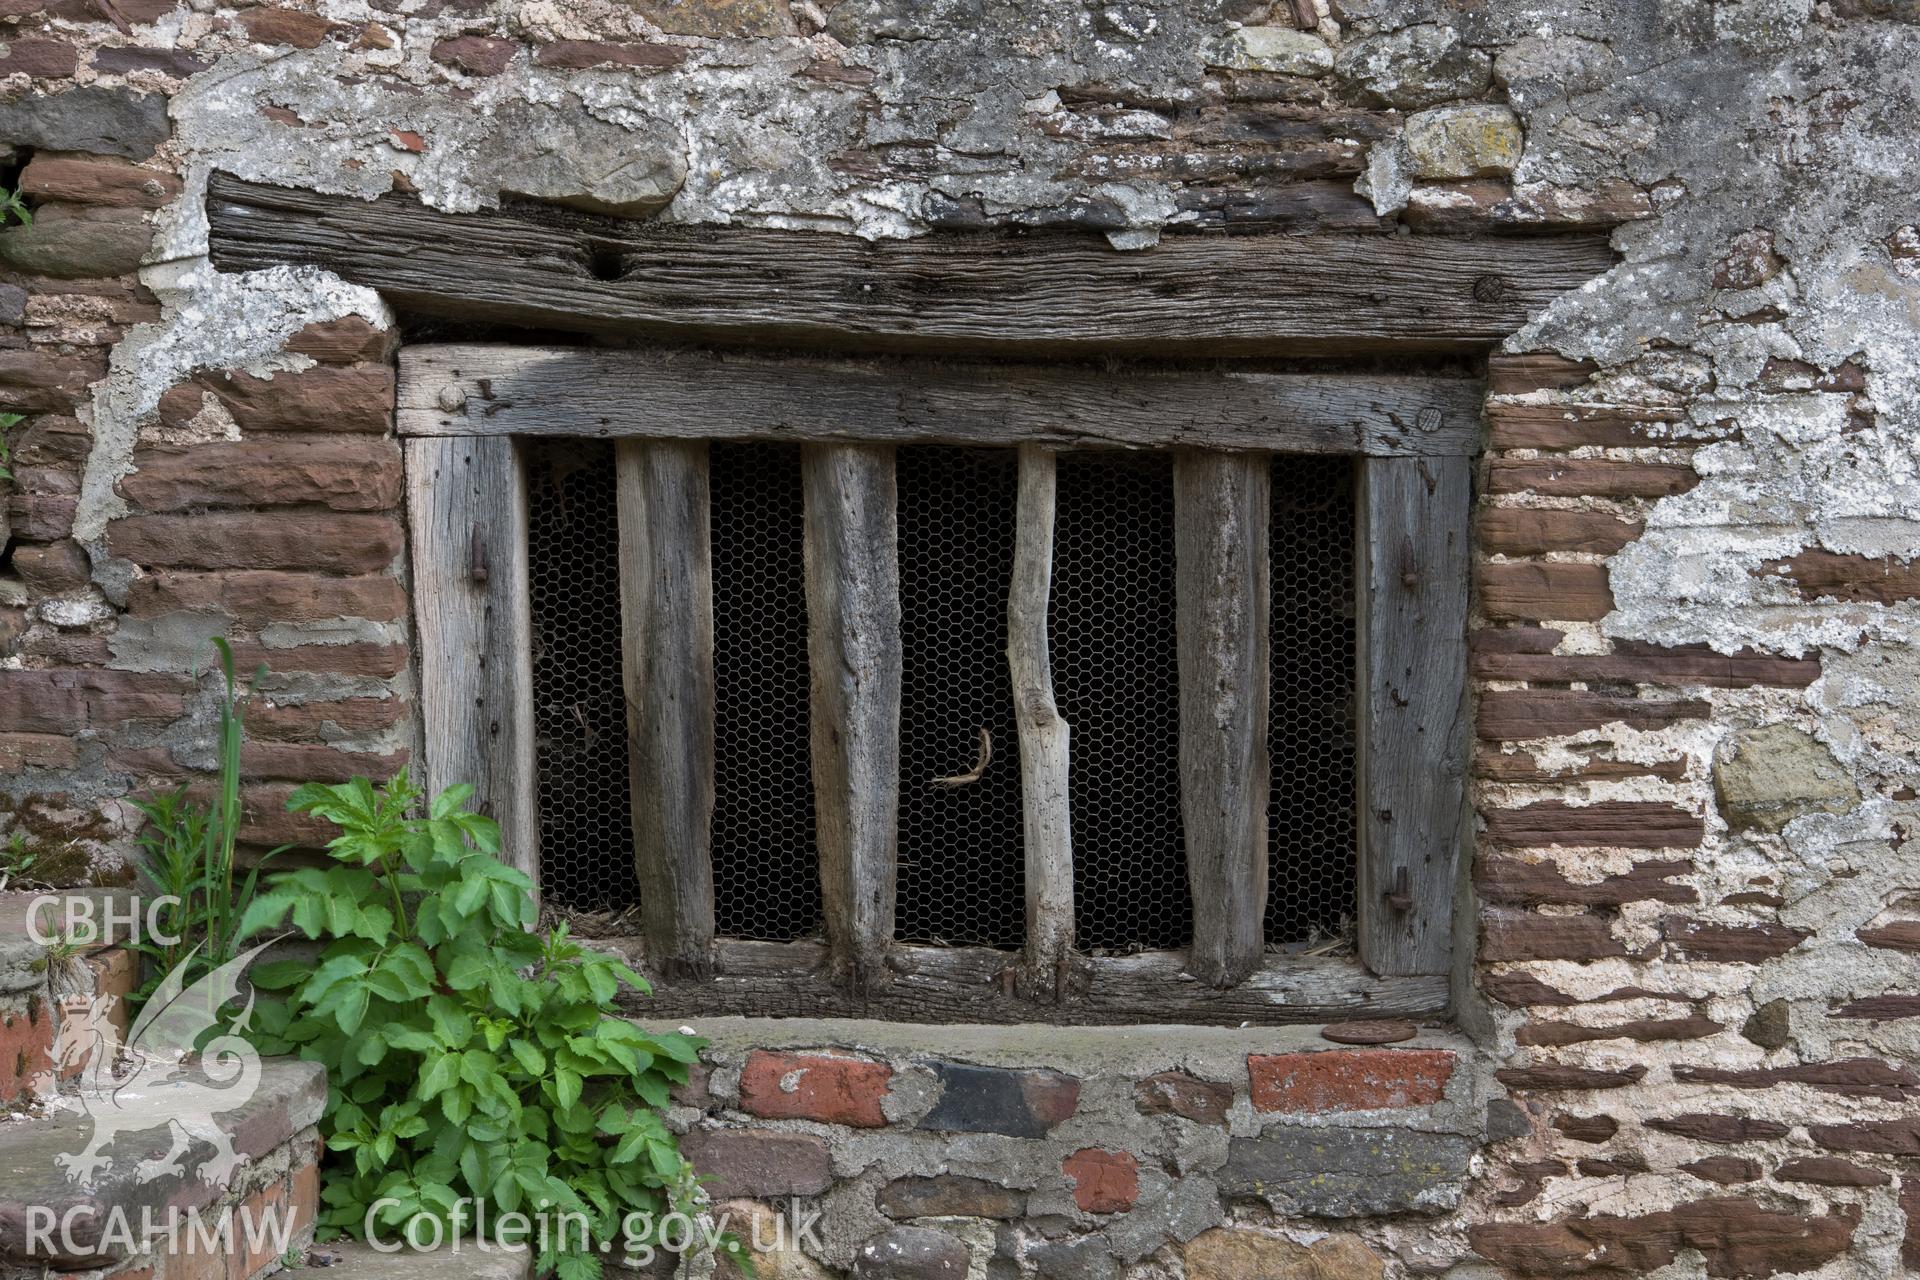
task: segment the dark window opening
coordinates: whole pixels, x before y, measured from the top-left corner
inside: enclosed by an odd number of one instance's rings
[[[1180,821],[1172,475],[1167,454],[1069,453],[1060,456],[1051,638],[1056,699],[1071,728],[1070,781],[1079,946],[1095,955],[1187,946],[1193,928]],[[1006,596],[1014,549],[1014,451],[915,447],[898,450],[903,665],[897,937],[912,942],[1019,947],[1024,919],[1019,753],[1006,662]],[[802,498],[797,445],[714,444],[711,455],[716,701],[716,801],[712,838],[717,935],[782,941],[819,936],[821,916],[811,789]],[[619,911],[636,904],[627,773],[613,446],[598,442],[529,442],[527,452],[542,879],[550,903],[579,912]],[[1316,946],[1344,933],[1355,909],[1355,664],[1352,464],[1344,458],[1276,458],[1272,523],[1273,779],[1267,936],[1274,947]],[[994,758],[979,782],[943,790],[929,781],[972,768],[982,727],[992,738]]]

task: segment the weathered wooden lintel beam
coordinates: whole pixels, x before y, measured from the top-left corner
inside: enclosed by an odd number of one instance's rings
[[[216,173],[209,183],[210,255],[222,271],[310,263],[382,292],[405,311],[477,321],[704,341],[883,351],[1175,356],[1350,356],[1360,351],[1480,351],[1507,336],[1558,297],[1609,269],[1616,260],[1603,235],[1462,238],[1371,234],[1291,236],[1167,236],[1154,249],[1123,253],[1083,234],[946,234],[872,243],[837,234],[645,224],[525,207],[457,214],[434,210],[406,195],[370,201],[257,184]]]

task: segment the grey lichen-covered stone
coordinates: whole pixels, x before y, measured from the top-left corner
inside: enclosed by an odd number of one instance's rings
[[[56,95],[30,94],[0,105],[0,141],[39,149],[86,152],[140,160],[149,157],[169,133],[166,101],[162,96],[89,85]]]
[[[498,135],[513,155],[502,168],[502,191],[547,200],[588,211],[623,216],[648,216],[668,204],[686,179],[686,161],[680,137],[662,124],[630,129],[595,118],[583,110],[535,106],[504,112]]]
[[[1520,159],[1524,140],[1520,124],[1513,112],[1503,105],[1440,108],[1410,116],[1403,135],[1408,170],[1420,179],[1455,180],[1511,174]]]
[[[1285,27],[1259,26],[1240,28],[1229,37],[1219,55],[1217,64],[1237,69],[1259,70],[1306,77],[1323,76],[1332,70],[1334,63],[1333,52],[1323,39],[1312,33]]]
[[[755,1280],[831,1280],[832,1273],[802,1250],[791,1227],[781,1222],[779,1210],[766,1202],[744,1199],[724,1201],[717,1206],[717,1214],[725,1219],[727,1228],[752,1249]],[[717,1275],[741,1276],[740,1272],[729,1264],[719,1268]]]
[[[0,260],[26,273],[66,279],[93,278],[128,274],[138,269],[151,243],[153,231],[141,210],[50,204],[41,207],[30,225],[15,225],[0,234]]]
[[[1859,790],[1830,752],[1809,733],[1788,724],[1772,724],[1742,731],[1725,740],[1714,760],[1715,789],[1723,817],[1733,829],[1778,832],[1794,819],[1814,812],[1845,813],[1859,803]]]
[[[1488,54],[1465,44],[1455,29],[1439,24],[1425,24],[1358,41],[1344,49],[1336,61],[1335,73],[1342,86],[1366,103],[1411,110],[1483,94],[1492,82],[1492,60]]]
[[[932,1228],[901,1226],[878,1233],[864,1242],[855,1256],[851,1273],[854,1280],[964,1280],[968,1272],[971,1254],[966,1244],[954,1235]]]
[[[1501,51],[1493,63],[1494,80],[1507,90],[1508,98],[1516,109],[1527,110],[1598,88],[1620,72],[1620,60],[1607,45],[1594,40],[1564,35],[1526,35]]]
[[[1116,1280],[1121,1267],[1104,1239],[1097,1234],[1059,1240],[1036,1242],[1027,1248],[1027,1257],[1042,1280]]]
[[[1233,1139],[1218,1181],[1225,1194],[1264,1198],[1278,1212],[1333,1218],[1447,1209],[1458,1203],[1474,1143],[1457,1135],[1394,1129],[1289,1128],[1281,1126],[1259,1136]]]

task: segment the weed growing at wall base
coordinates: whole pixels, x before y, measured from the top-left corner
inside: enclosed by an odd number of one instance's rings
[[[264,1053],[293,1053],[325,1065],[331,1086],[321,1128],[331,1159],[323,1191],[322,1227],[357,1235],[422,1231],[425,1218],[453,1236],[462,1232],[461,1205],[483,1198],[499,1210],[492,1238],[535,1247],[537,1270],[556,1269],[562,1280],[592,1280],[633,1214],[661,1217],[693,1208],[698,1184],[659,1115],[672,1084],[683,1082],[702,1042],[688,1035],[647,1033],[609,1012],[621,983],[647,990],[639,974],[570,940],[564,928],[537,936],[529,878],[500,862],[497,824],[465,807],[472,788],[451,787],[415,817],[420,794],[403,773],[381,788],[361,779],[335,786],[311,784],[295,792],[289,807],[327,819],[342,831],[328,846],[333,865],[278,873],[244,915],[241,937],[288,921],[304,935],[324,943],[317,957],[283,959],[254,969],[256,986],[288,995],[256,1006],[254,1035]],[[535,1213],[576,1214],[588,1225],[583,1237],[540,1242],[511,1225]]]

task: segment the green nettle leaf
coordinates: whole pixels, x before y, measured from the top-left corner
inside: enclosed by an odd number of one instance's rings
[[[701,1047],[697,1038],[646,1034],[618,1017],[613,1006],[622,986],[646,992],[641,975],[570,938],[563,927],[538,936],[529,877],[501,863],[498,824],[467,809],[471,788],[449,788],[417,815],[422,798],[404,772],[379,788],[364,779],[299,787],[288,807],[331,821],[340,832],[329,844],[330,866],[275,872],[252,900],[237,927],[244,934],[290,923],[322,946],[318,959],[263,964],[252,972],[257,988],[288,993],[285,1002],[260,1000],[250,1033],[259,1043],[326,1065],[332,1087],[320,1127],[328,1152],[320,1224],[331,1231],[359,1234],[372,1204],[385,1199],[374,1229],[392,1235],[422,1213],[447,1222],[462,1198],[485,1198],[490,1216],[555,1207],[587,1213],[592,1237],[550,1247],[537,1264],[561,1280],[599,1280],[601,1244],[616,1246],[625,1214],[693,1207],[698,1185],[659,1114]]]

